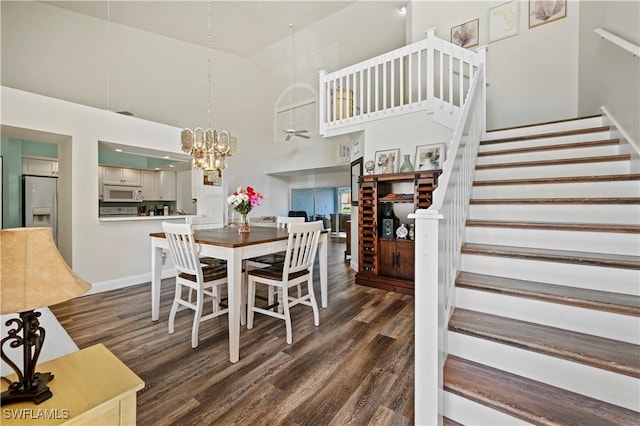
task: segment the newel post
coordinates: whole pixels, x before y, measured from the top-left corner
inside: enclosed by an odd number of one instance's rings
[[[439,289],[439,269],[438,265],[439,235],[439,222],[443,217],[438,210],[418,210],[408,217],[415,219],[415,291],[414,295],[415,307],[415,382],[414,386],[415,396],[414,403],[415,425],[435,425],[442,424],[443,403],[442,374],[440,355],[443,343],[441,296]]]

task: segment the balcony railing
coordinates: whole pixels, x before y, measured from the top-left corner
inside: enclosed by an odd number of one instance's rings
[[[426,39],[331,73],[321,71],[319,77],[319,131],[321,135],[328,136],[343,133],[350,126],[388,117],[420,111],[434,114],[435,121],[452,129],[456,127],[471,81],[485,60],[485,49],[474,51],[457,46],[435,36],[435,30],[428,30]]]

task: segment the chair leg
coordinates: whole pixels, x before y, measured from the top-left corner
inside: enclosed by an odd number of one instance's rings
[[[292,344],[292,330],[290,312],[289,308],[288,293],[288,288],[280,288],[282,296],[282,301],[284,317],[286,329],[286,338],[287,344]]]
[[[246,323],[247,329],[253,329],[254,312],[255,300],[256,284],[253,279],[249,278],[248,280],[247,299],[247,318]]]
[[[198,345],[198,334],[199,326],[203,308],[203,296],[202,289],[198,289],[196,296],[197,300],[196,301],[196,309],[194,313],[194,317],[192,329],[192,333],[191,342],[192,348],[196,348]]]
[[[312,279],[311,278],[307,280],[308,286],[308,292],[310,299],[311,306],[313,310],[314,318],[314,324],[315,326],[319,326],[319,313],[317,303],[314,292],[313,287]]]
[[[220,309],[219,302],[220,300],[218,287],[217,285],[213,285],[211,289],[211,291],[213,294],[212,307],[212,311],[213,313],[217,313]]]
[[[174,322],[178,307],[178,300],[181,299],[181,291],[182,289],[180,284],[176,282],[175,289],[174,300],[170,312],[168,324],[168,334],[174,334]]]

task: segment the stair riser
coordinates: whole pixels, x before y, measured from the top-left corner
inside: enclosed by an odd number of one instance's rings
[[[626,408],[634,410],[640,410],[640,390],[637,379],[605,370],[511,346],[488,340],[449,331],[448,336],[450,353],[477,362],[515,374],[529,378]]]
[[[474,186],[472,192],[472,199],[478,199],[515,198],[550,198],[567,197],[582,198],[605,197],[640,197],[640,181],[616,181],[614,182],[585,182],[567,183],[533,184]]]
[[[568,231],[527,229],[476,227],[466,227],[465,231],[466,237],[465,242],[532,248],[538,248],[612,254],[633,255],[640,253],[640,234],[596,232]]]
[[[611,132],[607,131],[599,131],[601,132],[596,132],[581,134],[529,139],[521,139],[512,141],[491,143],[480,143],[479,152],[507,149],[512,149],[534,147],[549,146],[568,143],[589,142],[599,140],[603,140],[612,139]]]
[[[585,128],[593,128],[603,126],[603,122],[602,117],[584,118],[583,119],[559,122],[560,123],[546,124],[512,129],[508,130],[492,132],[488,132],[486,138],[487,140],[514,137],[532,134],[552,133],[557,132],[573,130]]]
[[[476,170],[475,175],[475,180],[510,179],[533,178],[563,177],[604,175],[629,173],[629,161],[607,161],[605,162],[596,162],[572,164],[522,167],[514,167],[480,170]]]
[[[516,162],[524,162],[560,159],[593,157],[615,155],[619,154],[619,145],[605,145],[607,146],[586,147],[567,149],[547,150],[513,154],[503,154],[497,155],[479,156],[477,164],[481,165],[486,164],[496,164]]]
[[[511,296],[465,288],[456,288],[456,307],[512,318],[535,323],[627,342],[640,345],[640,321],[635,317],[565,305],[518,297]]]
[[[531,425],[532,424],[478,403],[449,392],[444,392],[443,401],[444,416],[464,425],[491,426],[508,426]]]
[[[547,262],[491,256],[486,256],[462,254],[461,259],[461,270],[475,273],[554,284],[640,296],[640,289],[638,283],[640,276],[640,272],[636,270],[590,266],[552,262]]]
[[[469,205],[469,218],[477,220],[526,221],[565,222],[586,223],[617,224],[640,225],[640,205],[575,204],[489,204],[485,205],[475,204]]]

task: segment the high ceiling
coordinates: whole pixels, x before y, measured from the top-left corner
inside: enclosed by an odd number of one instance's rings
[[[248,57],[288,36],[288,24],[293,22],[295,31],[304,28],[350,5],[354,1],[246,1],[242,0],[228,1],[133,1],[114,0],[110,1],[42,1],[45,3],[72,11],[188,42],[201,45],[206,47],[208,42],[207,29],[208,6],[211,5],[212,24],[211,33],[211,41],[213,48],[244,57]]]

